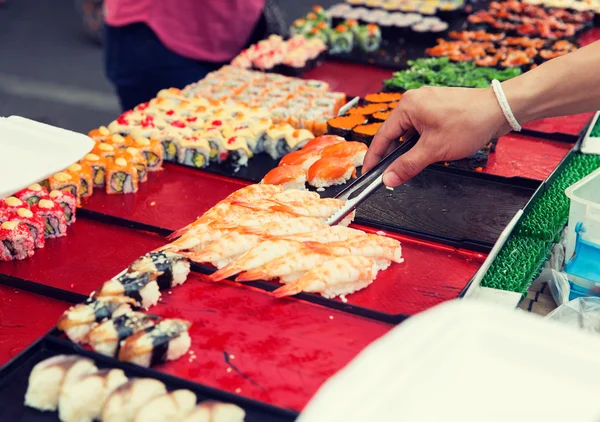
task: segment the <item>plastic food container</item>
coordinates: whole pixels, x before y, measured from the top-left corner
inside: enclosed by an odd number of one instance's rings
[[[582,142],[580,150],[582,153],[589,154],[600,154],[600,128],[594,130],[594,128],[597,124],[600,116],[600,112],[596,112]]]
[[[578,223],[582,223],[581,227],[582,229],[580,236],[587,241],[596,243],[600,245],[600,168],[594,172],[566,189],[565,193],[571,201],[569,214],[566,253],[566,260],[570,260],[575,249],[577,235],[576,231]]]

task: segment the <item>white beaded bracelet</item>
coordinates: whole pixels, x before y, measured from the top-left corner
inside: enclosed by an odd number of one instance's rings
[[[491,84],[496,97],[502,111],[505,117],[511,128],[515,131],[519,132],[522,128],[513,113],[499,81],[494,79]]]

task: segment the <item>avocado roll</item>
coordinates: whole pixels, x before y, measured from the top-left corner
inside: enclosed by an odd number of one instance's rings
[[[382,38],[380,29],[378,25],[374,24],[369,24],[360,28],[357,38],[358,44],[363,51],[368,52],[372,52],[377,50],[381,45]]]
[[[249,159],[253,157],[253,154],[246,141],[243,137],[233,136],[226,140],[224,146],[228,153],[226,162],[233,166],[236,170],[243,166],[247,166]]]
[[[228,151],[225,147],[225,140],[220,131],[217,127],[210,127],[206,129],[197,132],[193,135],[198,138],[206,140],[208,143],[210,151],[209,152],[209,160],[213,162],[221,162],[226,160],[228,155]]]
[[[97,187],[101,188],[105,187],[106,181],[107,160],[103,157],[96,154],[90,153],[85,156],[81,161],[83,163],[87,163],[92,167],[93,173],[93,187]]]
[[[206,167],[210,161],[210,147],[206,139],[190,138],[184,138],[180,143],[180,148],[178,154],[178,163],[198,168]]]
[[[340,23],[334,30],[330,32],[330,38],[329,42],[330,46],[330,54],[349,53],[352,51],[354,44],[354,35],[348,27],[348,26]]]
[[[107,175],[106,192],[109,194],[125,194],[137,192],[139,180],[137,170],[131,162],[127,161],[127,159],[121,156],[113,161],[109,162],[107,168]]]

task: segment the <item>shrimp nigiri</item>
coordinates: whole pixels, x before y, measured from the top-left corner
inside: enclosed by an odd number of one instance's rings
[[[227,229],[217,229],[208,224],[204,229],[193,229],[185,233],[178,239],[162,247],[157,249],[157,251],[170,251],[174,252],[202,247],[226,234],[231,230]]]
[[[286,222],[297,218],[297,215],[284,211],[271,210],[267,209],[254,208],[253,205],[258,203],[258,201],[253,204],[247,204],[246,214],[239,217],[231,218],[227,218],[221,222],[212,223],[212,227],[218,229],[230,229],[247,228],[261,226],[271,223],[278,222]],[[277,204],[271,202],[272,206],[276,206]]]
[[[366,233],[359,230],[346,227],[341,225],[337,225],[313,232],[293,235],[288,237],[281,237],[285,240],[293,240],[303,242],[312,242],[325,243],[342,241],[353,238],[366,236]]]
[[[313,201],[300,201],[293,203],[279,203],[271,208],[273,211],[288,212],[296,215],[313,217],[318,218],[327,218],[332,215],[344,205],[344,201],[339,199],[331,198],[326,198]]]
[[[323,135],[313,139],[306,144],[302,149],[303,150],[308,151],[313,150],[317,151],[321,151],[327,147],[333,145],[346,142],[344,138],[336,135]]]
[[[374,258],[379,258],[398,263],[403,262],[401,245],[399,241],[394,239],[373,234],[366,234],[365,236],[326,244],[311,242],[305,244],[311,249],[328,253],[339,256],[343,256],[352,255],[369,257]]]
[[[311,166],[308,171],[308,183],[316,188],[326,187],[343,184],[356,174],[356,169],[351,161],[332,157],[320,159],[313,164]]]
[[[301,165],[287,165],[276,167],[267,173],[262,180],[262,183],[277,185],[281,185],[284,189],[305,189],[306,177],[306,171]]]
[[[234,258],[246,252],[250,249],[259,244],[264,238],[260,235],[240,233],[235,231],[229,233],[209,244],[207,247],[195,252],[184,254],[189,258],[195,262],[204,263],[209,262],[219,269],[226,265]]]
[[[365,156],[368,149],[367,145],[361,142],[346,142],[344,143],[340,143],[329,146],[322,151],[321,158],[329,158],[331,157],[339,159],[346,159],[351,161],[355,167],[359,167],[363,165]]]
[[[320,151],[314,150],[299,150],[287,154],[279,161],[279,166],[299,166],[305,170],[309,169],[313,163],[320,159]]]
[[[275,222],[261,226],[244,228],[243,231],[249,234],[260,234],[264,236],[270,236],[275,237],[286,236],[317,231],[329,227],[324,221],[315,218],[307,217],[297,217],[287,221]]]
[[[375,259],[361,256],[346,256],[328,260],[321,265],[313,268],[295,281],[284,286],[278,289],[273,292],[274,296],[281,297],[293,295],[303,292],[319,293],[326,298],[333,298],[339,295],[344,295],[352,293],[362,289],[372,283],[381,267],[381,262]]]

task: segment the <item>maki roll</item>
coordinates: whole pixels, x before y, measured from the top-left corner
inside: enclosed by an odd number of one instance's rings
[[[132,163],[128,161],[122,156],[108,163],[106,174],[107,181],[106,188],[106,192],[109,194],[126,194],[138,192],[138,183],[139,183],[137,170]]]
[[[106,186],[106,180],[107,160],[103,157],[96,154],[90,153],[85,156],[81,161],[82,165],[85,164],[89,164],[93,171],[93,187],[97,187],[102,188]]]
[[[16,211],[20,208],[29,208],[29,204],[15,197],[9,197],[3,200],[0,200],[0,210]]]
[[[18,221],[6,221],[0,225],[0,261],[11,261],[15,259],[20,260],[33,256],[35,247],[35,241],[27,225],[23,224]]]
[[[185,257],[175,253],[162,251],[160,252],[152,252],[147,254],[133,262],[129,269],[130,272],[146,272],[155,275],[160,290],[166,290],[184,283],[190,271],[190,261]]]
[[[159,322],[161,318],[139,312],[131,311],[105,321],[94,327],[87,335],[87,341],[94,351],[107,356],[116,357],[121,341],[134,334]]]
[[[51,200],[58,204],[62,207],[67,225],[70,225],[76,221],[77,202],[74,196],[68,192],[61,191],[57,190],[52,190],[49,195]]]
[[[146,367],[162,363],[171,360],[175,360],[187,353],[191,345],[191,339],[188,332],[191,322],[179,319],[168,319],[135,334],[127,338],[122,344],[117,358],[122,361],[133,363]]]
[[[44,229],[45,231],[45,223],[43,218],[35,214],[31,210],[24,208],[19,208],[16,212],[12,212],[10,220],[17,221],[27,226],[33,238],[34,242],[36,248],[43,248],[45,244]],[[1,223],[5,222],[0,220]]]
[[[312,29],[313,25],[313,23],[307,21],[306,19],[300,18],[301,19],[296,19],[292,24],[290,28],[290,34],[293,36],[299,35],[303,35],[307,33]]]
[[[234,129],[231,127],[223,127],[222,132],[223,136],[227,139],[232,139],[230,138],[235,137],[243,139],[250,149],[254,155],[263,151],[258,148],[264,148],[264,142],[261,142],[259,146],[258,137],[246,126],[249,125],[245,123],[240,125]]]
[[[227,151],[227,158],[226,162],[236,168],[247,166],[249,159],[253,157],[253,154],[244,138],[240,137],[232,136],[225,142],[224,146]]]
[[[57,324],[57,328],[65,333],[70,340],[76,343],[83,343],[91,329],[98,323],[111,318],[115,318],[121,315],[132,311],[132,306],[135,305],[135,300],[124,296],[117,296],[113,297],[102,297],[80,304],[75,305],[67,309],[59,319]]]
[[[182,420],[182,422],[244,422],[246,413],[243,409],[236,405],[232,404],[213,401],[204,401]]]
[[[43,199],[37,204],[32,207],[32,212],[44,219],[45,227],[44,232],[45,238],[58,238],[66,235],[67,225],[64,210],[60,204],[48,199]]]
[[[285,134],[285,140],[287,147],[287,152],[295,151],[301,149],[307,143],[315,137],[312,132],[306,129],[297,129],[292,131]]]
[[[116,148],[112,145],[108,143],[102,142],[104,143],[97,143],[95,147],[93,148],[92,153],[93,153],[100,156],[106,158],[104,159],[110,160],[114,159],[114,158],[116,154]]]
[[[266,132],[266,138],[264,144],[264,151],[275,160],[279,159],[289,151],[286,141],[286,135],[295,131],[295,129],[290,125],[286,123],[272,125]]]
[[[105,140],[105,143],[112,145],[115,150],[115,154],[123,150],[129,146],[131,145],[131,136],[129,135],[126,137],[116,134],[114,134]]]
[[[352,51],[354,44],[354,35],[348,26],[343,24],[338,24],[334,30],[330,32],[330,38],[329,42],[330,48],[329,52],[332,54],[349,53]]]
[[[317,188],[323,188],[346,183],[350,178],[354,177],[356,173],[356,169],[351,161],[337,158],[338,157],[332,157],[328,158],[322,158],[315,162],[308,170],[307,179],[309,184]]]
[[[267,173],[262,180],[261,183],[273,185],[280,185],[284,187],[284,189],[305,189],[306,177],[306,169],[299,165],[284,165],[282,166],[278,166]]]
[[[80,186],[79,194],[81,198],[86,198],[92,196],[93,192],[93,169],[88,163],[84,162],[82,163],[75,163],[70,166],[65,170],[75,178],[75,179],[79,178]]]
[[[369,104],[365,106],[361,106],[352,108],[348,110],[347,115],[359,115],[363,116],[367,118],[371,118],[373,114],[377,112],[386,111],[388,108],[387,104],[383,103],[377,103],[373,104]]]
[[[327,122],[328,133],[331,134],[340,136],[344,138],[349,137],[351,132],[356,126],[363,125],[369,120],[364,116],[359,114],[354,114],[356,115],[341,116],[330,119]]]
[[[107,128],[112,133],[120,134],[122,136],[126,136],[130,134],[135,127],[132,122],[129,121],[125,116],[121,115],[114,121],[109,124]],[[149,108],[145,110],[147,112],[151,109]]]
[[[193,392],[181,389],[162,395],[155,397],[143,405],[132,422],[145,422],[182,421],[186,416],[192,412],[196,405],[197,398]],[[220,422],[215,419],[208,419],[207,422]]]
[[[74,355],[56,355],[40,362],[35,365],[29,376],[27,391],[25,395],[25,405],[32,408],[42,411],[56,411],[58,408],[59,398],[62,388],[67,388],[74,381],[84,376],[97,372],[97,368],[92,360]]]
[[[134,139],[133,147],[138,148],[144,155],[148,163],[148,171],[159,171],[162,167],[164,153],[163,148],[160,141],[154,139],[150,139],[142,137]]]
[[[186,138],[181,140],[178,155],[178,163],[198,168],[203,168],[209,165],[210,159],[210,152],[211,150],[207,140],[195,138]]]
[[[226,160],[228,156],[228,152],[225,146],[225,140],[222,135],[219,129],[215,127],[211,127],[203,131],[198,131],[193,135],[197,137],[204,140],[208,143],[209,147],[209,157],[210,161],[222,162]]]
[[[40,199],[48,199],[48,193],[47,189],[36,183],[16,193],[15,197],[22,201],[26,202],[30,206],[38,203]]]
[[[176,162],[179,150],[179,144],[181,140],[184,136],[181,132],[174,130],[170,127],[167,127],[156,134],[156,139],[161,143],[163,150],[163,157],[164,161]],[[191,132],[187,134],[191,137]]]
[[[135,417],[146,404],[156,397],[167,394],[167,390],[164,384],[157,380],[149,378],[140,378],[131,380],[114,390],[107,399],[102,412],[101,419],[104,422],[133,422]]]
[[[382,111],[374,113],[372,117],[374,121],[378,122],[382,122],[386,120],[390,116],[391,112],[391,110],[387,111]]]
[[[400,100],[403,95],[400,93],[395,93],[381,92],[379,93],[369,94],[365,96],[365,101],[368,103],[387,103],[396,102]]]
[[[352,131],[352,140],[365,143],[368,145],[370,143],[382,124],[383,123],[379,122],[370,124],[356,126]]]
[[[109,395],[120,386],[126,383],[128,380],[123,371],[119,369],[106,369],[80,377],[61,389],[58,408],[59,413],[59,417],[62,422],[90,422],[100,418],[104,404]]]
[[[111,136],[112,132],[108,130],[108,128],[104,126],[100,126],[99,128],[91,130],[88,134],[89,137],[93,140],[97,142],[104,142],[107,138]]]
[[[79,204],[79,193],[81,189],[80,178],[73,175],[67,172],[60,172],[55,174],[49,178],[49,182],[50,190],[58,190],[70,193],[76,200]]]
[[[331,21],[330,17],[326,10],[321,6],[320,5],[316,5],[312,7],[312,12],[316,17],[315,21],[319,22],[327,24],[325,25],[330,25]]]
[[[116,277],[104,283],[102,287],[96,292],[96,297],[103,297],[126,296],[135,300],[137,305],[145,309],[157,304],[161,295],[156,279],[156,275],[148,273],[138,272],[129,272]]]
[[[372,23],[365,26],[361,27],[358,33],[357,38],[357,42],[361,49],[366,52],[372,52],[377,50],[381,45],[382,38],[380,29],[378,25]]]
[[[131,147],[127,147],[118,157],[122,157],[129,162],[133,164],[137,172],[138,177],[138,181],[141,183],[146,182],[148,178],[147,160],[142,152],[137,148]]]

